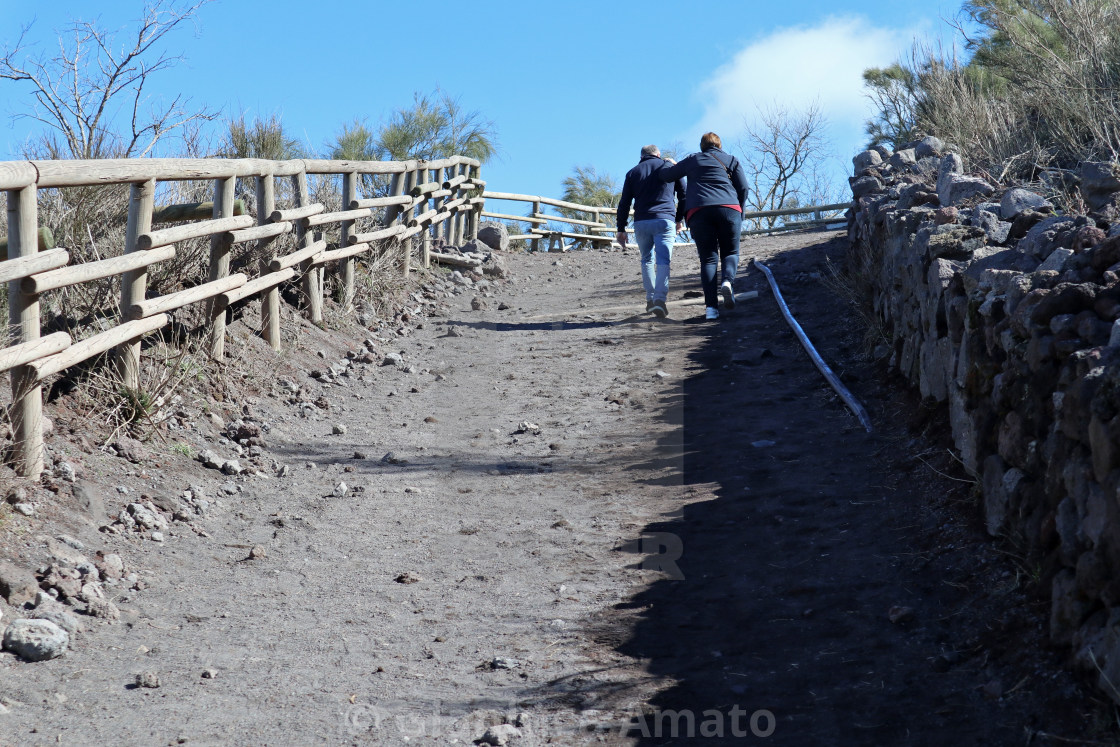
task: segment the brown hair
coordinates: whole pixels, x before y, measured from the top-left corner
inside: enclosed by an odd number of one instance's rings
[[[701,151],[705,151],[713,147],[722,148],[721,138],[715,132],[708,132],[701,136],[700,146]]]

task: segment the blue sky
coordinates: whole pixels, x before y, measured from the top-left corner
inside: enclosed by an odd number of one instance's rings
[[[839,173],[863,142],[862,123],[868,112],[859,74],[867,66],[888,64],[909,49],[915,38],[952,37],[943,20],[956,17],[960,1],[818,0],[784,2],[673,2],[618,0],[612,2],[424,4],[322,0],[316,2],[217,0],[200,8],[194,25],[168,38],[168,49],[186,59],[159,79],[158,96],[182,92],[198,104],[250,117],[279,114],[288,129],[315,151],[322,151],[343,123],[362,118],[375,127],[395,109],[410,104],[414,92],[432,92],[437,86],[496,123],[501,155],[483,169],[490,189],[559,196],[562,180],[577,165],[590,165],[619,179],[634,162],[643,143],[682,143],[686,152],[697,149],[700,134],[714,129],[731,149],[758,108],[778,105],[797,111],[817,100],[830,123],[828,133]],[[34,22],[27,37],[37,51],[50,52],[58,30],[71,19],[97,17],[106,29],[124,28],[140,14],[141,2],[110,0],[99,2],[14,3],[0,2],[0,45],[13,43],[21,27]],[[27,89],[0,80],[0,158],[18,158],[21,143],[36,131],[36,123],[11,118],[29,104]]]

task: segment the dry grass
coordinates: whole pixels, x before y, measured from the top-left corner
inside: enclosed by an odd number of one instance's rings
[[[939,48],[917,48],[908,65],[918,72],[921,92],[916,113],[918,127],[958,147],[972,167],[988,171],[995,178],[1030,182],[1042,179],[1047,169],[1072,169],[1085,160],[1115,159],[1120,151],[1120,3],[1115,0],[1039,0],[1034,4],[1043,23],[1024,13],[996,13],[988,19],[989,35],[999,42],[985,44],[983,39],[972,39],[977,53],[971,65],[963,65],[954,54]]]

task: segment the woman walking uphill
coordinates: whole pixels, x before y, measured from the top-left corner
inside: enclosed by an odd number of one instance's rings
[[[701,152],[690,155],[676,164],[662,168],[657,173],[661,180],[668,182],[687,177],[685,216],[699,255],[707,319],[712,320],[719,318],[718,301],[721,294],[726,308],[733,308],[735,304],[733,285],[739,261],[739,244],[742,216],[747,196],[746,174],[737,159],[722,151],[720,137],[711,131],[701,137]],[[719,275],[722,268],[722,283]]]

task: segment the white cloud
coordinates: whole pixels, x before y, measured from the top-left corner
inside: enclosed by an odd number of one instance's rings
[[[750,43],[700,85],[698,95],[703,107],[703,115],[684,137],[689,144],[709,129],[731,139],[743,131],[744,123],[756,120],[759,109],[781,106],[791,111],[802,111],[817,101],[834,134],[844,141],[858,136],[871,110],[863,90],[862,72],[867,68],[888,65],[910,50],[916,29],[896,29],[877,27],[862,17],[832,17],[814,26],[802,26],[780,29]],[[836,142],[837,151],[847,151],[852,145],[846,142]]]

